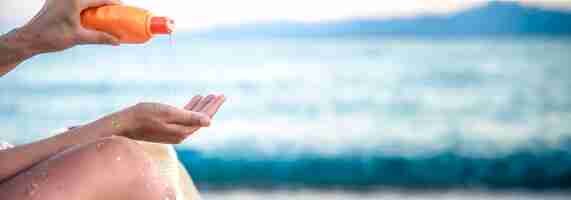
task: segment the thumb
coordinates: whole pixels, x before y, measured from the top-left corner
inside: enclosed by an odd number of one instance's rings
[[[119,43],[119,38],[107,33],[98,31],[85,29],[81,29],[78,34],[79,40],[79,44],[104,44],[117,46],[121,43]]]
[[[167,121],[171,123],[174,123],[182,125],[191,126],[209,126],[210,124],[210,117],[207,115],[203,113],[190,111],[173,107],[165,107],[166,111],[164,112],[168,113]]]

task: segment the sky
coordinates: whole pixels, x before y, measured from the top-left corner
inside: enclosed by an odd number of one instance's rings
[[[157,14],[171,16],[177,23],[177,28],[187,30],[208,28],[216,25],[250,23],[255,22],[276,20],[315,21],[331,20],[355,17],[383,17],[406,16],[428,13],[450,13],[484,3],[488,0],[401,0],[397,1],[389,0],[267,0],[184,0],[123,0],[125,4],[132,5],[148,9]],[[32,17],[41,7],[44,1],[38,0],[1,0],[0,5],[0,30],[23,24]],[[571,10],[571,0],[518,0],[524,3]]]

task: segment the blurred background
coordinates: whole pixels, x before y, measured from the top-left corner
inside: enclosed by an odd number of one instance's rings
[[[568,199],[571,180],[571,0],[481,1],[442,0],[436,1],[300,0],[278,1],[247,0],[237,1],[179,1],[123,0],[127,4],[138,6],[175,19],[178,29],[174,35],[159,37],[144,45],[100,46],[83,46],[60,52],[35,57],[0,79],[0,138],[16,144],[22,144],[50,136],[51,130],[85,123],[143,101],[151,101],[183,106],[194,94],[224,93],[228,99],[210,128],[202,130],[177,147],[179,155],[206,199]],[[5,33],[29,20],[42,7],[42,2],[33,0],[3,0],[0,4],[0,32]]]

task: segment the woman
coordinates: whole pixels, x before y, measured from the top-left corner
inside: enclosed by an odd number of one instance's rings
[[[3,145],[5,149],[0,151],[0,200],[38,199],[49,200],[81,199],[86,200],[104,199],[108,200],[121,199],[175,199],[174,192],[167,182],[160,177],[156,166],[135,140],[172,144],[179,143],[202,127],[210,126],[210,120],[224,101],[223,95],[209,95],[205,97],[195,96],[183,109],[156,103],[141,103],[118,112],[109,115],[86,125],[74,128],[50,138],[25,145],[14,147]],[[105,33],[81,28],[79,15],[83,9],[110,4],[120,4],[119,0],[47,0],[41,11],[26,25],[0,37],[0,76],[6,74],[21,62],[38,54],[59,51],[81,44],[101,44],[118,45],[117,38]]]

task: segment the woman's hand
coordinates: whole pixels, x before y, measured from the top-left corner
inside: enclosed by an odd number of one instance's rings
[[[113,4],[121,4],[120,0],[46,0],[44,6],[40,11],[28,24],[17,30],[24,39],[29,40],[28,50],[34,54],[57,51],[66,49],[78,44],[105,44],[118,45],[118,39],[112,35],[102,32],[86,29],[81,26],[80,13],[87,8]]]
[[[185,105],[184,109],[191,111],[198,112],[205,114],[212,119],[217,112],[220,107],[225,101],[225,97],[222,95],[209,95],[205,97],[199,95],[194,97],[193,97],[191,101],[186,105]],[[190,131],[193,133],[200,129],[200,125],[196,127],[192,127]]]
[[[181,142],[202,127],[206,127],[210,125],[210,120],[224,101],[224,96],[209,95],[206,97],[196,96],[191,101],[184,109],[156,103],[141,103],[136,105],[116,114],[116,116],[111,116],[111,126],[115,129],[119,129],[116,135],[124,136],[136,140],[140,140],[152,142],[176,144]]]
[[[120,4],[120,0],[46,0],[44,6],[40,11],[32,20],[22,27],[14,30],[4,35],[0,35],[0,76],[2,76],[10,71],[23,61],[38,54],[63,50],[79,44],[102,44],[119,45],[119,40],[115,37],[107,33],[86,29],[81,26],[80,13],[87,8],[111,4]]]

